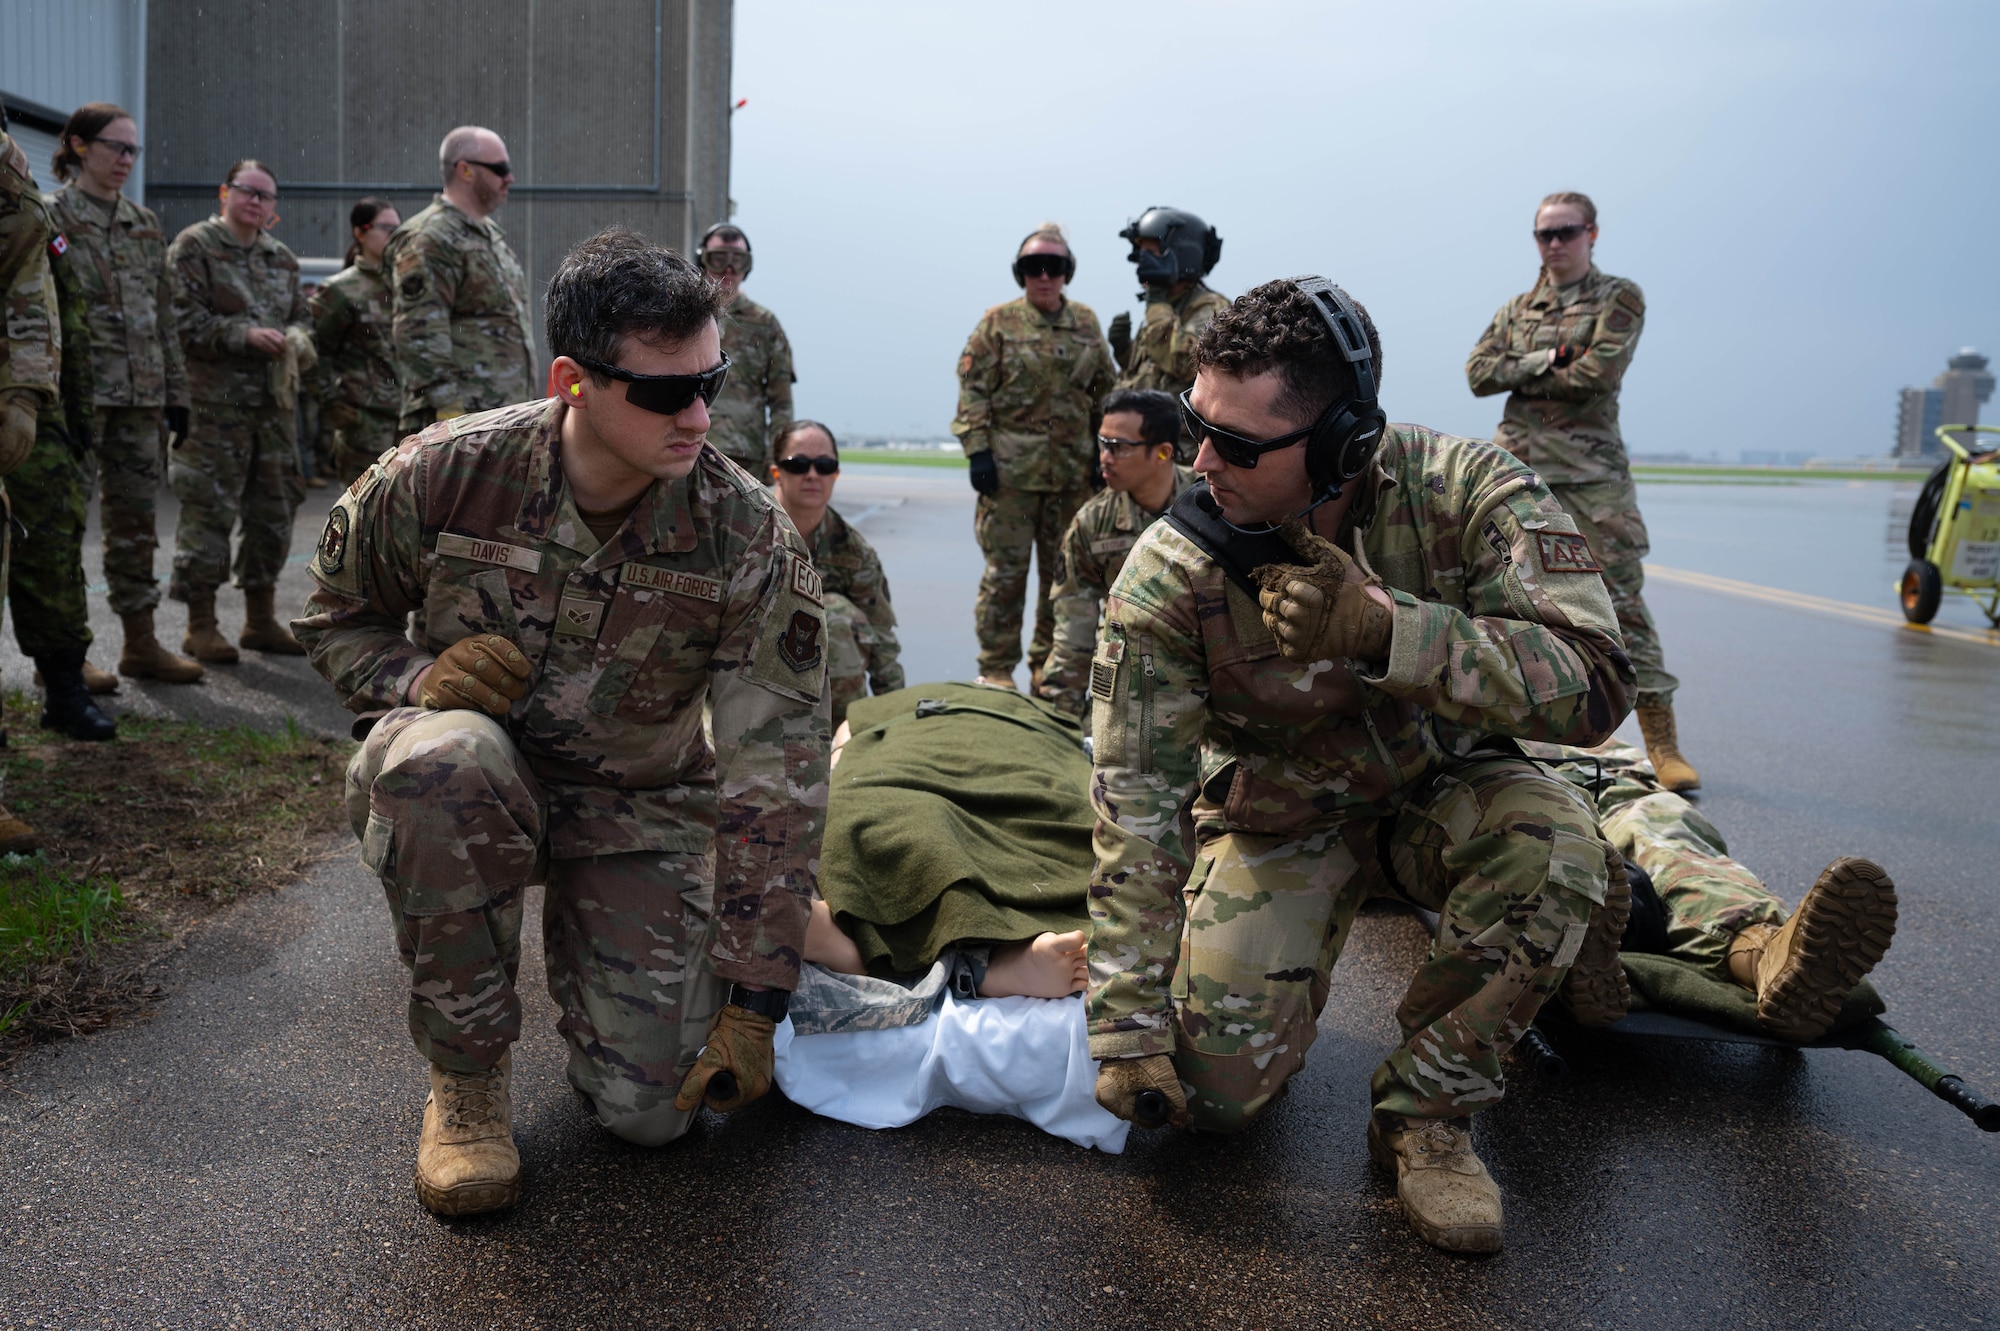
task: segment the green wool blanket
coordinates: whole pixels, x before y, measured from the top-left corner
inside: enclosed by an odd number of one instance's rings
[[[1632,1010],[1656,1010],[1757,1035],[1767,1034],[1756,1022],[1756,998],[1742,986],[1716,977],[1697,964],[1667,956],[1626,952],[1620,958],[1632,988]],[[1863,979],[1849,995],[1831,1030],[1833,1034],[1885,1012],[1886,1005],[1870,982]]]
[[[853,938],[872,974],[907,975],[928,970],[941,951],[961,943],[1005,943],[1085,927],[1086,891],[1093,861],[1084,732],[1076,720],[1041,702],[1007,690],[963,684],[924,684],[854,702],[847,713],[851,735],[833,771],[819,879],[821,891],[840,927]]]

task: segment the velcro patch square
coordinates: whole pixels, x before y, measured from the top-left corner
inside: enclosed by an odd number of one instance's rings
[[[1587,540],[1580,534],[1544,531],[1535,533],[1543,571],[1551,573],[1602,573],[1603,569],[1590,549]]]

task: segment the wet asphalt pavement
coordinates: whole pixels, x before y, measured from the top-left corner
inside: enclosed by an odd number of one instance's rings
[[[425,1083],[402,1026],[401,984],[378,891],[344,850],[280,895],[248,901],[201,929],[167,968],[174,993],[151,1020],[30,1057],[0,1091],[0,1326],[1020,1326],[1973,1326],[2000,1323],[2000,1142],[1868,1054],[1609,1037],[1571,1038],[1565,1079],[1514,1078],[1506,1103],[1481,1119],[1479,1148],[1508,1195],[1508,1249],[1495,1259],[1453,1259],[1417,1241],[1363,1150],[1368,1072],[1394,1038],[1393,1009],[1424,936],[1409,916],[1368,914],[1341,963],[1316,1046],[1288,1099],[1252,1132],[1227,1142],[1137,1133],[1123,1157],[1087,1153],[1016,1121],[943,1111],[905,1130],[877,1133],[810,1116],[776,1096],[654,1152],[601,1133],[568,1089],[534,946],[523,963],[529,1034],[517,1053],[516,1116],[527,1176],[523,1205],[505,1216],[449,1223],[422,1211],[408,1182]],[[1895,948],[1876,975],[1894,1024],[1989,1095],[2000,1096],[1999,950],[1999,647],[1901,632],[1662,581],[1650,593],[1681,693],[1683,744],[1707,781],[1702,808],[1730,835],[1733,851],[1793,900],[1835,853],[1867,853],[1891,868],[1904,904]],[[1912,486],[1823,484],[1757,488],[1644,485],[1660,565],[1885,608],[1901,557],[1887,536]],[[956,472],[850,466],[839,501],[884,553],[914,681],[970,674],[970,495]],[[137,704],[208,718],[343,728],[342,715],[300,662],[256,662],[195,690],[152,689]],[[2,657],[0,680],[24,685],[25,665]],[[301,516],[302,551],[319,523]]]

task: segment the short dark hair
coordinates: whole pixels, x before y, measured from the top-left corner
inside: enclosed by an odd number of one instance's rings
[[[635,337],[656,345],[675,345],[697,335],[720,313],[722,291],[679,253],[651,243],[627,228],[611,227],[579,243],[566,256],[549,282],[545,298],[545,333],[551,355],[616,364],[626,337]],[[593,383],[605,382],[593,372]]]
[[[1119,412],[1137,413],[1141,419],[1141,433],[1143,441],[1150,444],[1174,444],[1178,442],[1181,426],[1178,402],[1172,394],[1156,389],[1115,389],[1103,398],[1100,405],[1100,415],[1105,416]]]
[[[1235,376],[1253,376],[1275,368],[1280,371],[1284,389],[1275,405],[1301,428],[1313,424],[1334,401],[1355,391],[1355,376],[1313,301],[1291,280],[1282,279],[1262,284],[1239,297],[1215,317],[1197,341],[1197,362]],[[1372,356],[1375,385],[1380,392],[1383,353],[1378,333],[1366,309],[1350,296],[1361,321]]]
[[[727,223],[714,226],[703,236],[699,248],[706,249],[711,241],[727,244],[741,243],[748,248],[749,244],[747,236],[739,227]]]
[[[394,205],[388,201],[374,196],[368,196],[357,201],[351,208],[349,217],[350,231],[371,225],[383,210],[394,210]],[[344,263],[350,267],[355,265],[362,253],[360,241],[351,242],[345,254]]]
[[[271,178],[276,188],[278,181],[274,171],[258,159],[248,158],[238,160],[229,167],[223,182],[225,187],[232,186],[241,173],[251,170],[262,172]]]
[[[839,448],[837,438],[828,426],[816,420],[801,418],[792,420],[780,428],[773,440],[772,451],[773,462],[784,457],[792,440],[807,429],[815,429],[824,433],[833,449],[834,456],[838,458]]]
[[[58,146],[52,157],[52,168],[58,181],[67,182],[81,170],[82,157],[71,145],[72,137],[84,139],[86,143],[93,141],[114,121],[121,118],[133,119],[129,112],[118,105],[106,102],[93,102],[81,105],[70,114],[59,137]]]

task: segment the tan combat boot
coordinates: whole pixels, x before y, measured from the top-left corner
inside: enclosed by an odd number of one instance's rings
[[[247,620],[238,641],[242,647],[273,654],[304,656],[306,651],[289,630],[274,618],[275,588],[249,589],[244,590]]]
[[[218,632],[214,593],[188,598],[188,628],[181,649],[198,661],[214,664],[236,664],[239,660],[238,650]]]
[[[1893,883],[1882,867],[1860,857],[1841,857],[1827,867],[1783,926],[1760,924],[1745,927],[1732,942],[1727,964],[1733,979],[1757,995],[1757,1023],[1769,1032],[1789,1040],[1808,1042],[1826,1034],[1853,988],[1886,953],[1894,934],[1898,903]]]
[[[1669,791],[1684,792],[1698,789],[1700,782],[1698,774],[1681,754],[1678,748],[1674,715],[1670,705],[1639,706],[1636,710],[1646,750],[1660,783]]]
[[[119,689],[119,681],[116,675],[93,665],[86,659],[81,666],[82,677],[87,691],[94,695],[104,695],[114,693]],[[45,688],[45,682],[39,668],[34,672],[33,685],[37,690]]]
[[[1470,1119],[1407,1119],[1398,1114],[1373,1113],[1367,1136],[1371,1156],[1377,1165],[1396,1176],[1398,1199],[1412,1228],[1425,1241],[1447,1252],[1490,1253],[1501,1250],[1503,1234],[1502,1202],[1499,1188],[1472,1150]]]
[[[1581,947],[1557,995],[1578,1024],[1588,1027],[1608,1027],[1627,1016],[1630,1003],[1630,984],[1620,961],[1620,944],[1631,914],[1631,887],[1622,856],[1606,848],[1607,881],[1604,904],[1593,908]]]
[[[0,854],[31,854],[40,848],[39,836],[31,826],[3,806],[0,806]]]
[[[124,644],[118,666],[119,674],[135,678],[153,678],[172,683],[191,683],[200,680],[206,672],[196,661],[170,653],[156,638],[153,609],[148,609],[121,616]]]
[[[435,1214],[458,1216],[497,1210],[516,1204],[520,1190],[520,1159],[511,1131],[511,1050],[494,1069],[482,1074],[459,1074],[432,1064],[430,1068],[432,1091],[427,1099],[414,1176],[416,1190],[423,1205]]]

